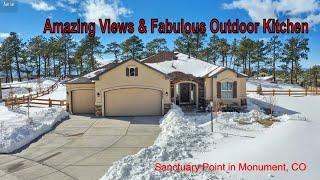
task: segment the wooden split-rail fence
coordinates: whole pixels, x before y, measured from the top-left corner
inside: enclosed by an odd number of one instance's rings
[[[49,99],[38,98],[51,93],[58,88],[60,82],[66,78],[63,76],[61,76],[55,83],[46,89],[43,90],[39,92],[31,93],[29,95],[25,95],[18,97],[19,96],[9,97],[3,101],[5,101],[5,106],[12,107],[16,105],[26,104],[30,104],[45,105],[50,107],[55,106],[62,106],[66,105],[66,100],[56,100],[48,98]]]
[[[279,95],[296,96],[301,96],[316,95],[320,95],[320,89],[318,88],[305,88],[307,89],[296,90],[298,89],[290,90],[292,89],[282,90],[274,90],[276,89],[268,90],[247,90],[247,93],[254,93],[262,95],[276,96]]]

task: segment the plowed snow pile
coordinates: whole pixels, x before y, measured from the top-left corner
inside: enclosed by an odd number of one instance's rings
[[[209,139],[210,133],[205,131],[203,128],[195,126],[196,124],[186,119],[181,109],[176,106],[174,106],[163,119],[160,126],[162,130],[155,142],[155,144],[138,152],[137,154],[128,156],[114,163],[105,176],[101,178],[102,180],[145,179],[192,179],[196,177],[200,179],[212,179],[216,178],[215,174],[211,172],[192,173],[174,172],[162,172],[154,171],[154,167],[157,162],[169,162],[181,160],[187,158],[192,158],[191,151],[205,151],[208,147],[214,143]]]
[[[69,115],[64,109],[59,107],[45,108],[30,108],[30,118],[29,120],[26,114],[26,110],[19,108],[14,111],[11,111],[1,103],[0,104],[0,153],[9,153],[18,149],[29,143],[33,140],[49,130],[58,122],[65,118]]]

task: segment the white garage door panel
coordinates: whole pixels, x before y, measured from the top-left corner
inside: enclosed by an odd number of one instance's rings
[[[74,90],[76,91],[72,91],[72,109],[74,114],[85,114],[94,113],[95,109],[95,95],[94,90]]]
[[[130,88],[128,89],[121,89],[109,91],[105,93],[105,108],[106,116],[127,116],[150,115],[162,115],[161,103],[162,105],[161,98],[161,92],[157,90],[150,89],[134,88]]]

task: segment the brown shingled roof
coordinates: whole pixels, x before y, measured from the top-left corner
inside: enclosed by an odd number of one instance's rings
[[[149,57],[148,57],[141,62],[146,63],[157,63],[165,61],[169,61],[174,59],[178,59],[175,57],[175,53],[173,52],[167,51],[163,51],[165,52],[160,52],[157,54],[153,55]]]

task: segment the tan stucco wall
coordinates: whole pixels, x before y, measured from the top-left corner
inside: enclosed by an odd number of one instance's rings
[[[93,90],[95,89],[95,85],[93,84],[66,84],[67,98],[67,102],[69,105],[69,110],[72,110],[71,95],[71,91],[78,90]]]
[[[170,83],[169,79],[166,79],[165,75],[162,74],[133,60],[130,60],[102,75],[98,78],[100,79],[95,82],[96,95],[99,91],[100,95],[101,93],[100,97],[96,97],[96,105],[102,105],[102,112],[104,116],[104,92],[115,89],[128,88],[136,87],[145,88],[156,89],[162,91],[162,105],[171,103],[170,98]],[[132,77],[126,77],[126,67],[134,66],[138,68],[138,76]],[[119,99],[119,101],[126,101],[125,97],[124,99]],[[161,110],[164,112],[164,109]],[[166,96],[166,92],[168,93]],[[144,97],[147,98],[149,97]]]
[[[241,101],[241,99],[246,98],[246,82],[247,78],[243,77],[238,77],[236,73],[230,70],[225,70],[217,75],[217,77],[212,77],[212,81],[211,85],[212,89],[212,99],[215,103],[217,100],[217,82],[230,81],[232,82],[237,81],[237,98],[226,99],[222,99],[220,100],[224,103],[230,103],[235,102],[240,103]]]
[[[212,100],[212,89],[213,87],[212,82],[212,78],[205,78],[205,100]]]

